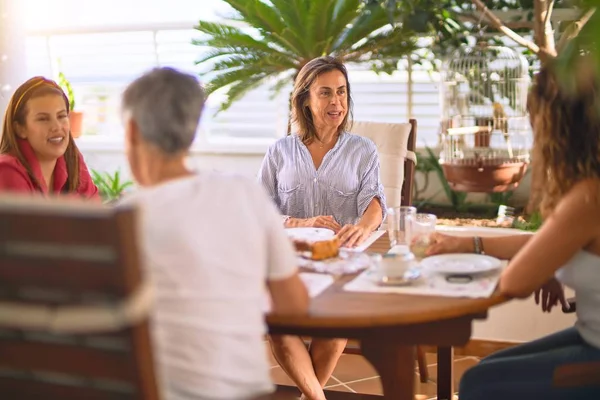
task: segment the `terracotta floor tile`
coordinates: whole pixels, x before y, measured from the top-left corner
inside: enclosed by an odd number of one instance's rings
[[[437,386],[434,382],[430,381],[424,384],[419,381],[418,375],[415,380],[415,384],[414,388],[415,392],[415,399],[424,399],[429,398],[433,396],[436,396],[437,392]]]
[[[290,386],[295,386],[294,382],[293,382],[281,368],[281,367],[277,366],[270,369],[271,380],[274,384]],[[332,378],[330,378],[326,386],[332,386],[339,385],[342,383]]]
[[[381,395],[382,393],[382,387],[379,378],[373,378],[349,383],[345,384],[358,393]],[[435,383],[431,382],[424,384],[420,383],[417,375],[415,378],[415,399],[420,399],[424,400],[436,395],[437,389]]]
[[[366,379],[352,383],[347,383],[346,385],[356,392],[359,393],[379,395],[383,394],[382,393],[382,389],[380,381],[378,377],[376,378]]]
[[[280,367],[275,367],[270,370],[271,379],[274,384],[290,386],[296,386],[293,382],[287,375]]]
[[[465,371],[478,363],[479,359],[475,357],[463,357],[461,358],[455,358],[454,365],[453,375],[454,381],[454,386],[456,390],[457,390],[460,379]],[[437,382],[437,365],[433,365],[428,367],[430,378],[433,382]]]
[[[336,378],[342,382],[348,382],[378,376],[378,373],[364,357],[357,355],[342,355],[333,373]]]
[[[428,365],[433,365],[437,364],[437,355],[434,353],[426,353],[427,366]],[[481,359],[477,357],[466,356],[462,355],[455,355],[453,360],[460,360],[466,358],[471,358],[475,359],[479,361]]]
[[[340,384],[332,386],[326,386],[325,389],[328,390],[344,392],[352,392],[352,390],[348,387],[344,385]]]
[[[437,355],[433,353],[426,353],[426,355],[427,365],[436,364],[437,362]]]
[[[277,366],[278,364],[273,355],[272,351],[268,342],[265,342],[265,350],[267,357],[269,365],[269,366],[274,367],[272,366]]]

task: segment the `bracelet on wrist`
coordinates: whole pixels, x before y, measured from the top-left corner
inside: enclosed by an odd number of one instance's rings
[[[484,253],[483,244],[481,238],[478,236],[474,236],[473,239],[474,249],[474,253],[479,254],[486,254]]]

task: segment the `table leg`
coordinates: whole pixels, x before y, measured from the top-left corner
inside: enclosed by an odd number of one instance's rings
[[[437,394],[438,400],[452,400],[454,391],[453,384],[453,347],[437,347],[437,361],[438,365],[437,374]]]
[[[366,338],[361,340],[361,352],[366,359],[372,364],[379,374],[383,389],[383,399],[406,400],[412,400],[414,395],[414,385],[415,373],[414,369],[415,357],[415,347],[399,345],[393,341],[382,340],[382,338]]]

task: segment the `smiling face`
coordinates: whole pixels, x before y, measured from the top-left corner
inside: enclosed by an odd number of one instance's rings
[[[336,69],[331,71],[323,73],[317,77],[310,87],[310,96],[308,100],[308,106],[311,112],[315,126],[318,131],[327,130],[337,130],[343,122],[348,110],[348,98],[347,83],[346,79],[341,71]]]
[[[20,138],[25,139],[29,142],[39,161],[52,161],[57,159],[64,155],[70,140],[70,126],[67,108],[64,99],[61,95],[53,94],[48,94],[41,96],[32,98],[27,101],[26,106],[25,122],[24,125],[17,123],[17,134]]]

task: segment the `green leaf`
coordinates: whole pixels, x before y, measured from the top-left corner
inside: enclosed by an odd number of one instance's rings
[[[239,12],[244,21],[253,27],[259,30],[261,34],[265,35],[265,38],[293,52],[301,52],[303,48],[302,35],[287,29],[287,26],[279,14],[270,6],[260,0],[223,0]],[[287,35],[282,34],[287,30]]]
[[[376,31],[383,28],[390,29],[387,25],[387,17],[385,11],[379,7],[371,9],[359,14],[358,16],[342,34],[338,38],[333,47],[333,51],[343,53],[343,50],[350,48],[358,42],[366,38],[371,34]]]
[[[228,99],[222,106],[222,111],[245,94],[248,90],[266,82],[273,82],[278,91],[287,84],[282,77],[293,77],[311,59],[324,55],[333,55],[349,63],[359,63],[378,72],[392,72],[396,70],[398,61],[409,56],[415,48],[416,33],[402,25],[400,14],[422,9],[436,21],[443,21],[440,15],[450,15],[433,0],[381,1],[369,0],[222,0],[235,10],[235,14],[227,24],[200,20],[196,28],[203,35],[193,40],[194,44],[205,48],[196,63],[205,71],[203,78],[209,94],[219,89],[224,89]],[[396,18],[396,28],[392,29],[388,14],[392,10]],[[446,24],[456,30],[452,20]],[[230,21],[237,21],[233,27]],[[444,40],[450,34],[444,33]]]
[[[69,110],[72,111],[74,110],[76,104],[75,101],[74,92],[71,84],[62,71],[61,70],[58,74],[58,83],[59,85],[63,90],[66,94],[69,102]]]
[[[92,179],[104,201],[108,202],[116,200],[120,198],[125,190],[133,185],[133,181],[128,181],[122,182],[120,178],[120,171],[118,170],[113,174],[106,172],[101,173],[95,170],[91,170]]]

